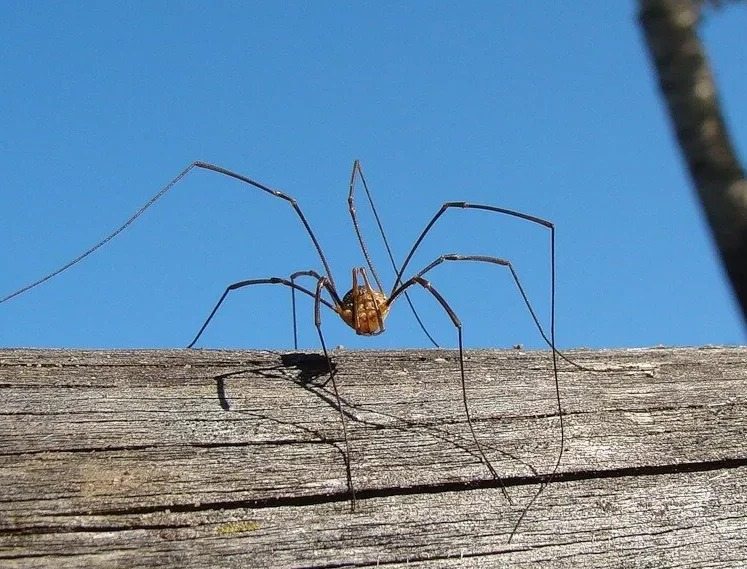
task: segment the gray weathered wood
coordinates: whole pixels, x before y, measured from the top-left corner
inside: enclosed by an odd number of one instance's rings
[[[509,505],[477,457],[462,410],[457,359],[450,351],[334,352],[351,441],[353,477],[359,496],[356,512],[350,514],[337,411],[330,390],[308,383],[325,371],[320,356],[236,351],[100,351],[0,350],[0,567],[334,567],[384,564],[451,567],[524,566],[561,567],[740,567],[747,563],[747,349],[741,348],[569,351],[585,371],[561,361],[560,378],[566,416],[566,451],[559,475],[532,507],[511,544],[506,541],[521,511],[554,461],[559,446],[558,428],[549,352],[471,351],[467,353],[470,406],[478,434],[515,504]]]

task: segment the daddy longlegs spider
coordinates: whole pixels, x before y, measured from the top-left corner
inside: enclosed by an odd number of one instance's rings
[[[540,334],[550,348],[560,430],[560,445],[554,466],[522,511],[509,537],[510,542],[529,509],[556,474],[563,456],[565,437],[558,376],[557,355],[566,359],[555,347],[555,228],[552,222],[521,212],[489,205],[447,201],[430,220],[414,243],[402,264],[397,266],[364,176],[360,162],[355,160],[349,185],[348,206],[360,247],[376,286],[371,286],[365,266],[352,268],[352,288],[341,297],[334,281],[330,267],[316,236],[296,200],[291,196],[221,166],[199,161],[191,163],[147,202],[123,224],[95,245],[58,269],[0,299],[1,304],[45,282],[76,264],[111,240],[130,225],[192,170],[202,169],[229,177],[288,202],[297,215],[316,250],[324,270],[322,274],[314,270],[304,270],[293,273],[288,278],[274,277],[239,281],[228,286],[187,348],[195,345],[230,292],[241,288],[264,284],[282,285],[291,289],[294,345],[297,350],[296,291],[313,298],[314,304],[314,322],[324,356],[327,362],[329,377],[321,386],[331,383],[341,424],[344,446],[344,457],[351,512],[356,508],[356,497],[351,468],[351,454],[345,417],[333,366],[322,331],[321,307],[329,308],[359,335],[372,336],[385,332],[384,322],[394,302],[401,296],[405,297],[420,327],[433,345],[438,346],[419,317],[407,293],[408,289],[417,285],[430,293],[447,314],[457,332],[460,377],[463,405],[469,430],[481,461],[499,485],[508,502],[513,503],[496,470],[487,457],[474,429],[468,402],[464,357],[462,323],[447,301],[423,275],[443,263],[464,261],[484,263],[507,267]],[[403,280],[403,275],[418,248],[437,221],[450,209],[479,210],[518,218],[546,228],[550,231],[551,297],[550,334],[545,333],[511,262],[495,256],[448,254],[441,255],[408,279]],[[359,177],[396,275],[394,283],[387,295],[372,262],[357,219],[355,204],[355,187]],[[316,280],[315,286],[309,289],[295,282],[300,276]]]

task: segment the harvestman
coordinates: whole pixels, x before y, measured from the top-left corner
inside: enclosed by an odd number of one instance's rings
[[[457,330],[461,386],[464,410],[470,432],[481,461],[500,485],[504,496],[511,502],[498,474],[485,454],[473,426],[469,409],[465,376],[462,325],[458,317],[446,300],[423,275],[447,261],[467,261],[492,264],[507,267],[544,341],[550,346],[561,435],[558,455],[553,468],[523,510],[510,535],[509,543],[529,509],[556,474],[563,455],[564,429],[557,370],[557,355],[564,356],[555,349],[555,228],[551,222],[525,213],[488,205],[454,202],[445,202],[424,228],[401,265],[397,267],[362,171],[360,163],[355,160],[349,186],[348,205],[354,228],[363,254],[376,286],[372,288],[365,267],[353,267],[352,272],[352,287],[343,297],[339,295],[329,264],[315,235],[296,200],[289,195],[222,167],[201,161],[193,162],[165,186],[122,225],[101,241],[52,273],[0,299],[0,304],[39,285],[81,261],[124,230],[191,171],[196,168],[207,170],[230,177],[288,202],[297,214],[316,250],[324,269],[323,275],[313,270],[298,271],[287,278],[274,277],[239,281],[228,286],[188,347],[194,346],[230,292],[245,287],[263,284],[277,284],[290,288],[292,296],[294,343],[297,350],[296,290],[314,299],[314,321],[324,355],[328,365],[329,377],[323,384],[331,382],[341,423],[345,450],[344,455],[351,510],[355,509],[356,499],[350,464],[350,449],[345,418],[334,371],[321,328],[321,306],[334,312],[359,335],[378,335],[385,331],[384,322],[395,300],[404,295],[420,327],[433,344],[437,345],[418,316],[407,294],[407,290],[416,285],[428,291],[444,310]],[[404,273],[416,251],[435,223],[449,210],[454,208],[478,210],[515,217],[548,228],[550,233],[551,271],[551,317],[549,339],[540,323],[515,270],[510,261],[492,256],[447,254],[441,255],[407,280],[403,280]],[[354,198],[356,179],[360,178],[396,275],[395,281],[387,295],[372,263],[357,220]],[[295,282],[300,277],[309,277],[316,281],[315,287],[307,288]]]

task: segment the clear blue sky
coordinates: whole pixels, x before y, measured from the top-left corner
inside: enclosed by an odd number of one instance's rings
[[[700,213],[653,78],[631,2],[303,3],[3,3],[0,7],[0,176],[3,222],[0,226],[0,297],[65,263],[118,225],[193,159],[215,162],[295,195],[328,254],[341,295],[350,287],[350,268],[362,262],[347,211],[347,183],[354,158],[361,160],[397,257],[401,259],[425,223],[445,201],[472,201],[516,209],[555,221],[557,228],[557,335],[560,348],[744,343],[744,330]],[[285,275],[295,270],[321,267],[293,212],[286,203],[211,173],[195,172],[123,234],[81,264],[31,292],[0,305],[0,346],[150,347],[185,346],[227,284],[241,279]],[[538,227],[477,212],[454,211],[441,221],[411,267],[419,269],[441,253],[486,254],[512,259],[545,323],[548,319],[548,233]],[[467,346],[543,346],[505,269],[454,263],[434,270],[429,277],[463,319]],[[202,347],[291,348],[289,291],[271,286],[237,291],[207,331]],[[746,10],[742,5],[710,15],[702,28],[734,139],[744,161],[747,144]],[[329,312],[324,319],[329,344],[350,347],[428,346],[403,303],[396,305],[384,336],[359,339]],[[428,294],[416,290],[413,296],[432,332],[446,346],[455,346],[454,329]],[[363,201],[359,206],[374,255],[387,283],[393,275]],[[301,303],[302,347],[317,347],[310,302]]]

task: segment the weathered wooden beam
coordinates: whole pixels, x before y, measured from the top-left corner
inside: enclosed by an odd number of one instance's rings
[[[335,352],[333,356],[350,435],[353,477],[358,494],[357,510],[350,513],[338,415],[329,386],[322,387],[326,362],[317,354],[225,351],[113,351],[0,350],[0,567],[331,567],[381,565],[596,567],[738,567],[747,563],[747,348],[694,348],[568,352],[585,370],[561,362],[560,378],[566,422],[566,451],[558,476],[533,505],[511,544],[506,543],[519,515],[554,462],[560,441],[549,352],[473,351],[466,353],[470,401],[476,431],[514,503],[510,505],[479,459],[464,419],[456,356],[450,351]]]

